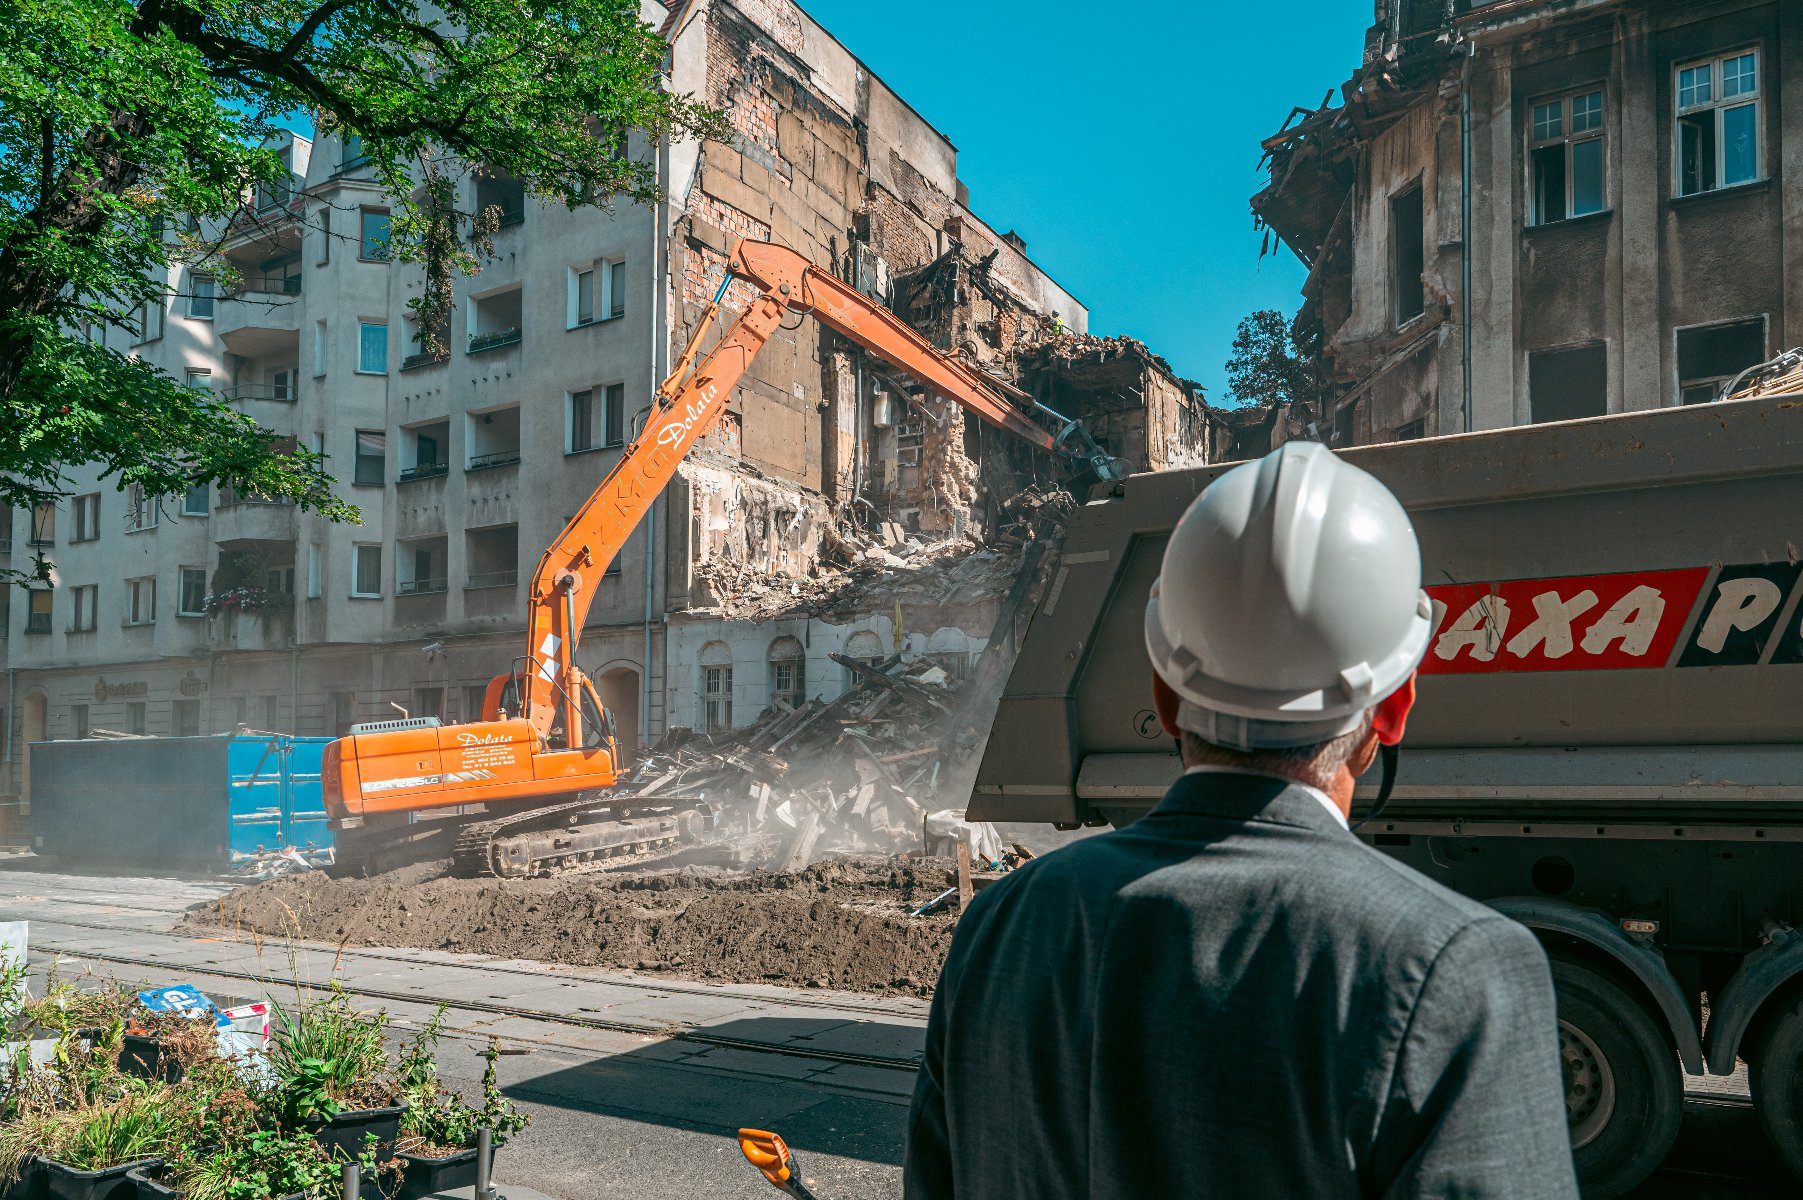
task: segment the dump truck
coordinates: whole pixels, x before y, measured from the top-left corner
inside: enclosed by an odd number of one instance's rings
[[[1781,395],[1351,449],[1344,456],[1391,487],[1415,523],[1435,619],[1392,800],[1358,835],[1437,881],[1519,920],[1541,939],[1554,971],[1573,1150],[1587,1197],[1618,1195],[1654,1169],[1676,1138],[1686,1074],[1728,1076],[1744,1061],[1757,1114],[1786,1165],[1803,1177],[1803,612],[1803,395]],[[1098,486],[1076,514],[1000,702],[969,806],[970,819],[1121,826],[1150,810],[1181,771],[1175,749],[1154,718],[1143,626],[1146,598],[1174,522],[1226,465],[1150,474]],[[1376,786],[1365,780],[1352,815],[1369,811]]]

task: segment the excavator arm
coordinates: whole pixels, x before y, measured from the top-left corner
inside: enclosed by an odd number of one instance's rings
[[[669,378],[660,385],[644,426],[615,466],[542,556],[530,587],[523,713],[545,737],[560,717],[571,745],[580,726],[579,698],[586,684],[573,658],[598,581],[697,440],[713,427],[751,362],[789,312],[809,315],[989,424],[1008,431],[1047,452],[1072,459],[1101,478],[1119,478],[1120,470],[1077,423],[1034,403],[1034,408],[1059,423],[1052,432],[1019,407],[1000,383],[934,347],[890,311],[786,247],[743,239],[735,246],[728,273]],[[756,285],[761,292],[697,366],[694,361],[735,277]]]

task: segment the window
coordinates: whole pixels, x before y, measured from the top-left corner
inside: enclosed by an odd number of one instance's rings
[[[731,666],[702,667],[703,683],[703,729],[708,733],[732,728],[732,680],[733,670]]]
[[[806,701],[805,653],[801,643],[793,636],[783,636],[772,641],[768,654],[770,674],[770,694],[773,705],[791,710],[799,707]]]
[[[342,691],[333,693],[332,700],[333,723],[332,728],[336,736],[344,736],[348,734],[351,726],[355,721],[355,692]]]
[[[1602,415],[1606,410],[1607,384],[1606,347],[1601,343],[1576,348],[1530,352],[1529,360],[1530,420],[1535,423],[1576,419]]]
[[[70,540],[72,543],[96,540],[100,536],[99,521],[100,496],[98,492],[75,497],[72,503],[73,528]]]
[[[1393,440],[1398,441],[1419,440],[1425,436],[1425,419],[1417,419],[1396,428],[1393,435]]]
[[[569,393],[567,406],[568,424],[568,446],[566,453],[575,453],[618,445],[623,442],[624,422],[624,384],[614,383]]]
[[[483,708],[486,697],[487,685],[483,684],[465,685],[462,690],[462,705],[461,719],[467,722],[483,719]]]
[[[342,135],[341,157],[338,169],[342,170],[362,165],[368,161],[368,155],[363,151],[361,136],[348,132]]]
[[[52,616],[53,592],[47,589],[28,589],[28,596],[26,632],[42,634],[51,632]]]
[[[430,424],[403,429],[399,446],[400,470],[396,478],[401,482],[443,476],[449,470],[449,422],[439,421]]]
[[[357,372],[384,375],[387,371],[388,327],[386,323],[360,322]]]
[[[208,590],[205,570],[197,567],[181,567],[179,573],[178,616],[205,616]]]
[[[73,587],[69,589],[72,602],[70,632],[92,632],[97,626],[97,606],[98,586],[92,584]]]
[[[352,595],[359,597],[379,597],[382,593],[382,547],[378,544],[356,544],[353,549],[354,554]]]
[[[235,696],[232,700],[233,722],[234,727],[242,728],[248,726],[249,721],[248,696]]]
[[[172,706],[172,733],[176,736],[197,736],[201,733],[200,716],[200,701],[191,699],[176,699]]]
[[[1760,123],[1759,54],[1754,50],[1677,67],[1676,139],[1677,195],[1687,196],[1760,179]]]
[[[297,373],[290,369],[280,369],[267,372],[268,399],[281,402],[292,402],[295,398],[295,377]]]
[[[45,502],[34,506],[28,544],[34,546],[46,546],[54,544],[55,538],[56,510],[53,502]]]
[[[70,708],[71,716],[72,736],[76,739],[87,739],[90,731],[90,705],[85,704],[72,704]]]
[[[415,689],[412,716],[443,719],[444,687],[423,687]]]
[[[295,569],[292,563],[268,568],[265,577],[265,590],[271,594],[293,596],[295,581]]]
[[[842,656],[872,668],[878,667],[888,658],[882,641],[873,631],[856,631],[847,639]],[[857,684],[860,676],[848,666],[844,671],[843,688],[849,689]]]
[[[1603,91],[1593,90],[1537,102],[1531,105],[1530,166],[1530,223],[1541,225],[1602,211],[1606,206],[1604,179],[1605,149],[1603,127]]]
[[[576,328],[592,324],[599,320],[619,318],[625,314],[625,265],[623,261],[603,261],[569,271],[569,328]]]
[[[327,320],[317,320],[315,326],[313,344],[313,376],[322,378],[327,372]]]
[[[189,487],[184,493],[181,512],[182,516],[207,516],[210,510],[210,487],[205,483],[199,483]]]
[[[130,484],[126,491],[126,528],[128,532],[142,531],[156,527],[159,519],[159,506],[157,498],[147,493],[142,484]]]
[[[1343,448],[1354,445],[1356,436],[1356,416],[1357,404],[1356,399],[1343,404],[1335,413],[1333,422],[1332,445]]]
[[[164,335],[165,311],[161,298],[147,300],[140,304],[134,315],[134,334],[133,345],[142,344],[158,340]]]
[[[212,373],[210,369],[198,368],[186,368],[184,378],[186,386],[195,390],[212,391]]]
[[[156,581],[154,577],[145,577],[126,581],[127,604],[126,625],[149,625],[155,622],[155,611]]]
[[[354,484],[366,486],[382,486],[385,481],[385,433],[381,431],[357,430],[355,437],[355,457],[353,479]]]
[[[1422,188],[1417,184],[1391,200],[1390,215],[1393,325],[1400,326],[1423,314],[1425,308],[1424,273],[1424,233]]]
[[[126,716],[126,731],[131,734],[141,736],[147,733],[147,703],[142,701],[130,701],[125,704]]]
[[[322,596],[321,555],[317,544],[308,544],[307,552],[306,597],[311,600]]]
[[[323,205],[316,211],[319,234],[319,249],[317,257],[317,265],[327,265],[330,260],[332,235],[331,221],[332,211],[331,205]]]
[[[192,274],[190,278],[190,291],[187,314],[190,319],[213,320],[217,287],[215,278],[206,275]]]
[[[1678,330],[1676,336],[1680,402],[1685,405],[1716,400],[1729,382],[1747,368],[1767,360],[1764,318],[1745,320]]]
[[[279,724],[279,711],[278,696],[271,694],[262,697],[262,726],[265,731],[276,731]]]
[[[387,261],[389,257],[390,215],[387,210],[364,208],[360,210],[360,258],[370,261]]]

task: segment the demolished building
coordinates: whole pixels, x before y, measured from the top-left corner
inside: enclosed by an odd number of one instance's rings
[[[626,152],[656,163],[665,198],[657,204],[573,211],[533,200],[519,182],[477,170],[463,183],[462,206],[500,214],[481,273],[458,281],[442,353],[419,350],[407,307],[424,274],[384,254],[388,205],[353,137],[286,135],[290,187],[257,194],[252,218],[213,232],[244,282],[222,293],[196,268],[171,273],[166,300],[134,330],[109,328],[96,335],[222,396],[271,430],[328,456],[363,525],[334,525],[289,507],[204,487],[175,499],[115,494],[112,481],[86,477],[50,512],[5,514],[0,552],[43,553],[57,564],[54,588],[1,598],[8,672],[0,793],[28,791],[27,743],[95,732],[206,735],[246,728],[324,736],[403,711],[455,721],[476,717],[485,685],[520,655],[525,588],[540,553],[616,460],[722,278],[736,238],[780,241],[879,300],[1020,396],[1090,424],[1110,451],[1138,469],[1204,460],[1233,440],[1196,390],[1137,342],[1089,339],[1087,308],[1032,261],[1024,239],[973,212],[953,144],[791,0],[645,0],[641,14],[670,41],[669,86],[720,107],[731,120],[731,142],[628,141]],[[580,656],[629,747],[651,744],[670,727],[748,725],[776,703],[837,696],[850,680],[834,654],[859,662],[929,657],[952,677],[975,669],[1035,548],[1036,500],[1051,495],[1063,469],[802,318],[777,331],[736,390],[726,413],[606,572],[586,626]],[[742,286],[726,293],[728,316],[746,302]]]
[[[1739,371],[1803,340],[1803,217],[1793,201],[1803,183],[1795,109],[1781,98],[1796,87],[1803,7],[1774,0],[1447,0],[1378,0],[1358,70],[1314,108],[1298,108],[1264,144],[1270,181],[1251,201],[1256,220],[1308,267],[1298,321],[1319,331],[1331,390],[1318,409],[1288,414],[1285,422],[1335,445],[1363,444],[1708,401]]]

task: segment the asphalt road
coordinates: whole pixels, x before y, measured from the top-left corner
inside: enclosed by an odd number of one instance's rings
[[[332,979],[392,1013],[402,1037],[443,999],[453,1004],[440,1067],[450,1085],[476,1093],[487,1039],[498,1035],[506,1052],[498,1064],[502,1087],[534,1120],[497,1159],[497,1177],[564,1200],[766,1197],[777,1195],[739,1156],[732,1134],[745,1125],[777,1129],[798,1153],[805,1177],[821,1200],[887,1200],[901,1195],[899,1173],[906,1105],[926,1007],[915,1001],[756,986],[723,986],[406,950],[358,950],[185,937],[168,932],[181,912],[226,890],[224,882],[75,874],[27,859],[0,860],[0,920],[30,920],[34,963],[164,984],[189,981],[216,995],[283,994]],[[1775,1161],[1736,1082],[1688,1098],[1683,1134],[1662,1171],[1630,1195],[1633,1200],[1747,1200],[1803,1193]]]

